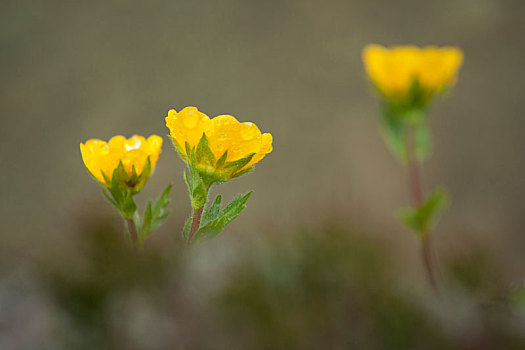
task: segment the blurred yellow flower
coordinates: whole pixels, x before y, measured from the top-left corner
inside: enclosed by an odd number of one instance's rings
[[[121,162],[127,174],[132,178],[134,174],[144,183],[147,179],[153,170],[160,154],[163,140],[160,136],[153,135],[146,139],[143,136],[135,135],[128,139],[123,136],[118,135],[113,137],[107,142],[97,139],[90,139],[84,144],[80,143],[80,148],[83,160],[87,168],[95,178],[105,185],[109,185],[105,180],[104,176],[111,181],[114,171]],[[150,166],[146,173],[143,174],[146,166],[148,157],[149,157]],[[127,186],[134,187],[137,183],[128,183]]]
[[[246,163],[232,173],[227,174],[223,173],[222,180],[226,180],[238,173],[249,168],[264,158],[266,154],[272,152],[272,136],[269,132],[262,134],[258,127],[250,122],[240,122],[231,115],[221,115],[211,119],[195,107],[186,107],[179,112],[170,109],[166,118],[166,125],[170,130],[170,134],[175,146],[186,162],[189,155],[186,149],[186,143],[189,147],[189,150],[196,149],[204,134],[214,159],[205,163],[197,160],[197,166],[200,171],[206,171],[210,173],[220,173],[219,170],[238,160],[250,158]]]
[[[367,45],[363,51],[363,59],[368,76],[381,92],[385,96],[390,99],[400,100],[404,102],[413,94],[412,88],[416,82],[422,94],[421,98],[426,101],[445,88],[455,84],[458,71],[463,61],[463,53],[459,48],[451,47],[439,47],[430,46],[422,48],[414,46],[400,46],[388,48],[377,45]]]

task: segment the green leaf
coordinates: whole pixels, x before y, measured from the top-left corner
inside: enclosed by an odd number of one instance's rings
[[[414,209],[412,208],[402,209],[399,216],[400,220],[408,227],[414,231],[419,237],[424,237],[435,224],[436,221],[440,214],[448,207],[450,200],[448,195],[444,189],[437,189],[430,194],[424,204],[419,207]]]
[[[147,237],[151,234],[152,230],[152,224],[153,218],[151,201],[150,199],[147,203],[142,222],[142,226],[137,226],[139,233],[139,245],[143,245],[143,244]]]
[[[202,164],[214,166],[215,164],[215,157],[209,146],[208,140],[205,133],[203,133],[196,150],[196,161],[200,164]]]
[[[388,113],[384,113],[381,119],[382,125],[382,135],[387,145],[392,153],[402,162],[406,162],[407,158],[406,146],[405,125],[400,119],[391,117]]]
[[[207,218],[204,218],[198,231],[194,235],[191,242],[200,242],[211,239],[216,236],[232,221],[233,221],[246,206],[246,202],[251,197],[252,191],[244,195],[239,195],[232,200],[224,209],[219,212],[221,198],[218,196],[214,203],[206,213]]]
[[[169,216],[170,212],[168,206],[171,201],[169,196],[172,186],[168,185],[159,198],[153,207],[153,216],[151,229],[153,233],[165,220]]]
[[[192,193],[191,196],[191,200],[193,209],[198,209],[205,205],[207,200],[207,190],[205,185],[202,179],[200,179],[198,185],[194,188]]]
[[[151,199],[147,204],[142,221],[138,215],[134,216],[134,217],[137,228],[139,232],[139,245],[142,246],[147,238],[155,231],[159,228],[168,216],[170,212],[168,208],[170,201],[169,194],[171,190],[172,186],[168,185],[154,205],[152,205]]]
[[[192,239],[191,243],[199,243],[213,238],[219,234],[223,230],[226,225],[226,219],[223,217],[217,217],[217,218],[200,227],[198,231],[194,235]]]
[[[213,203],[208,210],[206,210],[202,217],[201,224],[201,225],[205,225],[209,222],[213,220],[219,215],[221,207],[221,202],[222,198],[221,195],[218,195]]]
[[[189,235],[191,228],[193,217],[194,216],[190,216],[186,221],[183,227],[182,234],[184,241],[188,241]]]
[[[220,217],[226,217],[226,225],[233,221],[246,206],[246,203],[252,194],[253,190],[244,195],[239,195],[232,200],[225,209],[221,210]]]

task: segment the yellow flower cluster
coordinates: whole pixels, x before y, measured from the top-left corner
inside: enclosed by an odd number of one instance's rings
[[[414,46],[402,46],[387,48],[377,45],[367,45],[363,51],[363,59],[368,76],[385,97],[403,100],[407,98],[415,81],[423,93],[423,98],[428,99],[445,88],[454,84],[457,78],[457,73],[463,61],[463,54],[460,49],[452,47],[444,47],[440,48],[432,46],[421,48]]]
[[[90,139],[84,144],[80,143],[80,148],[83,160],[87,168],[94,177],[102,183],[107,185],[104,175],[111,181],[114,170],[122,163],[125,170],[129,176],[133,176],[133,168],[135,168],[136,175],[141,177],[149,156],[151,167],[150,171],[153,171],[160,153],[163,139],[159,136],[153,135],[146,139],[143,136],[135,135],[128,139],[123,136],[118,135],[113,137],[107,142],[97,139]],[[149,174],[144,175],[149,177]]]
[[[186,147],[186,142],[190,149],[196,148],[204,133],[208,141],[209,147],[216,160],[220,159],[227,151],[225,162],[235,161],[254,154],[250,161],[240,170],[248,168],[257,163],[264,158],[266,154],[272,152],[272,135],[269,133],[262,134],[258,127],[254,124],[250,122],[240,122],[232,116],[228,115],[221,115],[211,119],[195,107],[186,107],[179,112],[172,109],[168,113],[166,119],[166,125],[170,130],[171,137],[176,147],[181,154],[187,156]]]

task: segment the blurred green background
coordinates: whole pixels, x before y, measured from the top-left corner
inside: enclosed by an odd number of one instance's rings
[[[509,295],[525,279],[524,247],[525,150],[523,102],[525,87],[525,2],[518,0],[367,1],[363,0],[225,1],[6,1],[0,1],[0,165],[2,233],[0,237],[0,349],[105,348],[131,349],[196,348],[226,349],[353,348],[501,348],[523,345],[523,308],[513,309]],[[228,113],[274,134],[274,149],[252,174],[218,187],[227,198],[254,189],[246,210],[220,237],[189,252],[182,252],[179,230],[190,209],[182,174],[183,166],[167,139],[155,173],[137,201],[158,195],[167,183],[173,183],[171,217],[149,241],[146,254],[138,260],[123,248],[120,219],[83,166],[78,144],[90,138],[107,139],[116,134],[167,135],[164,118],[170,108],[179,109],[192,104],[211,117]],[[359,52],[367,43],[455,45],[464,49],[465,61],[457,85],[448,97],[436,103],[431,114],[435,151],[423,170],[427,189],[443,184],[451,192],[453,201],[434,233],[434,245],[442,265],[446,296],[437,302],[425,282],[416,239],[396,221],[396,209],[409,203],[403,168],[395,162],[378,135],[378,106],[364,75]]]

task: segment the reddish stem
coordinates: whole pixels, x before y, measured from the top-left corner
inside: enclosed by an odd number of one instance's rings
[[[191,228],[190,231],[188,238],[188,244],[192,242],[191,241],[195,233],[196,233],[200,226],[201,217],[203,212],[204,206],[201,207],[201,208],[194,210]]]
[[[411,188],[412,202],[415,209],[423,205],[424,199],[420,164],[417,158],[416,147],[415,132],[414,127],[408,125],[407,132],[407,138],[406,142],[407,150],[407,161],[409,182],[410,190]],[[438,294],[438,285],[434,270],[434,265],[432,257],[432,250],[430,236],[430,232],[421,232],[422,237],[421,248],[422,257],[428,279],[434,291]]]

